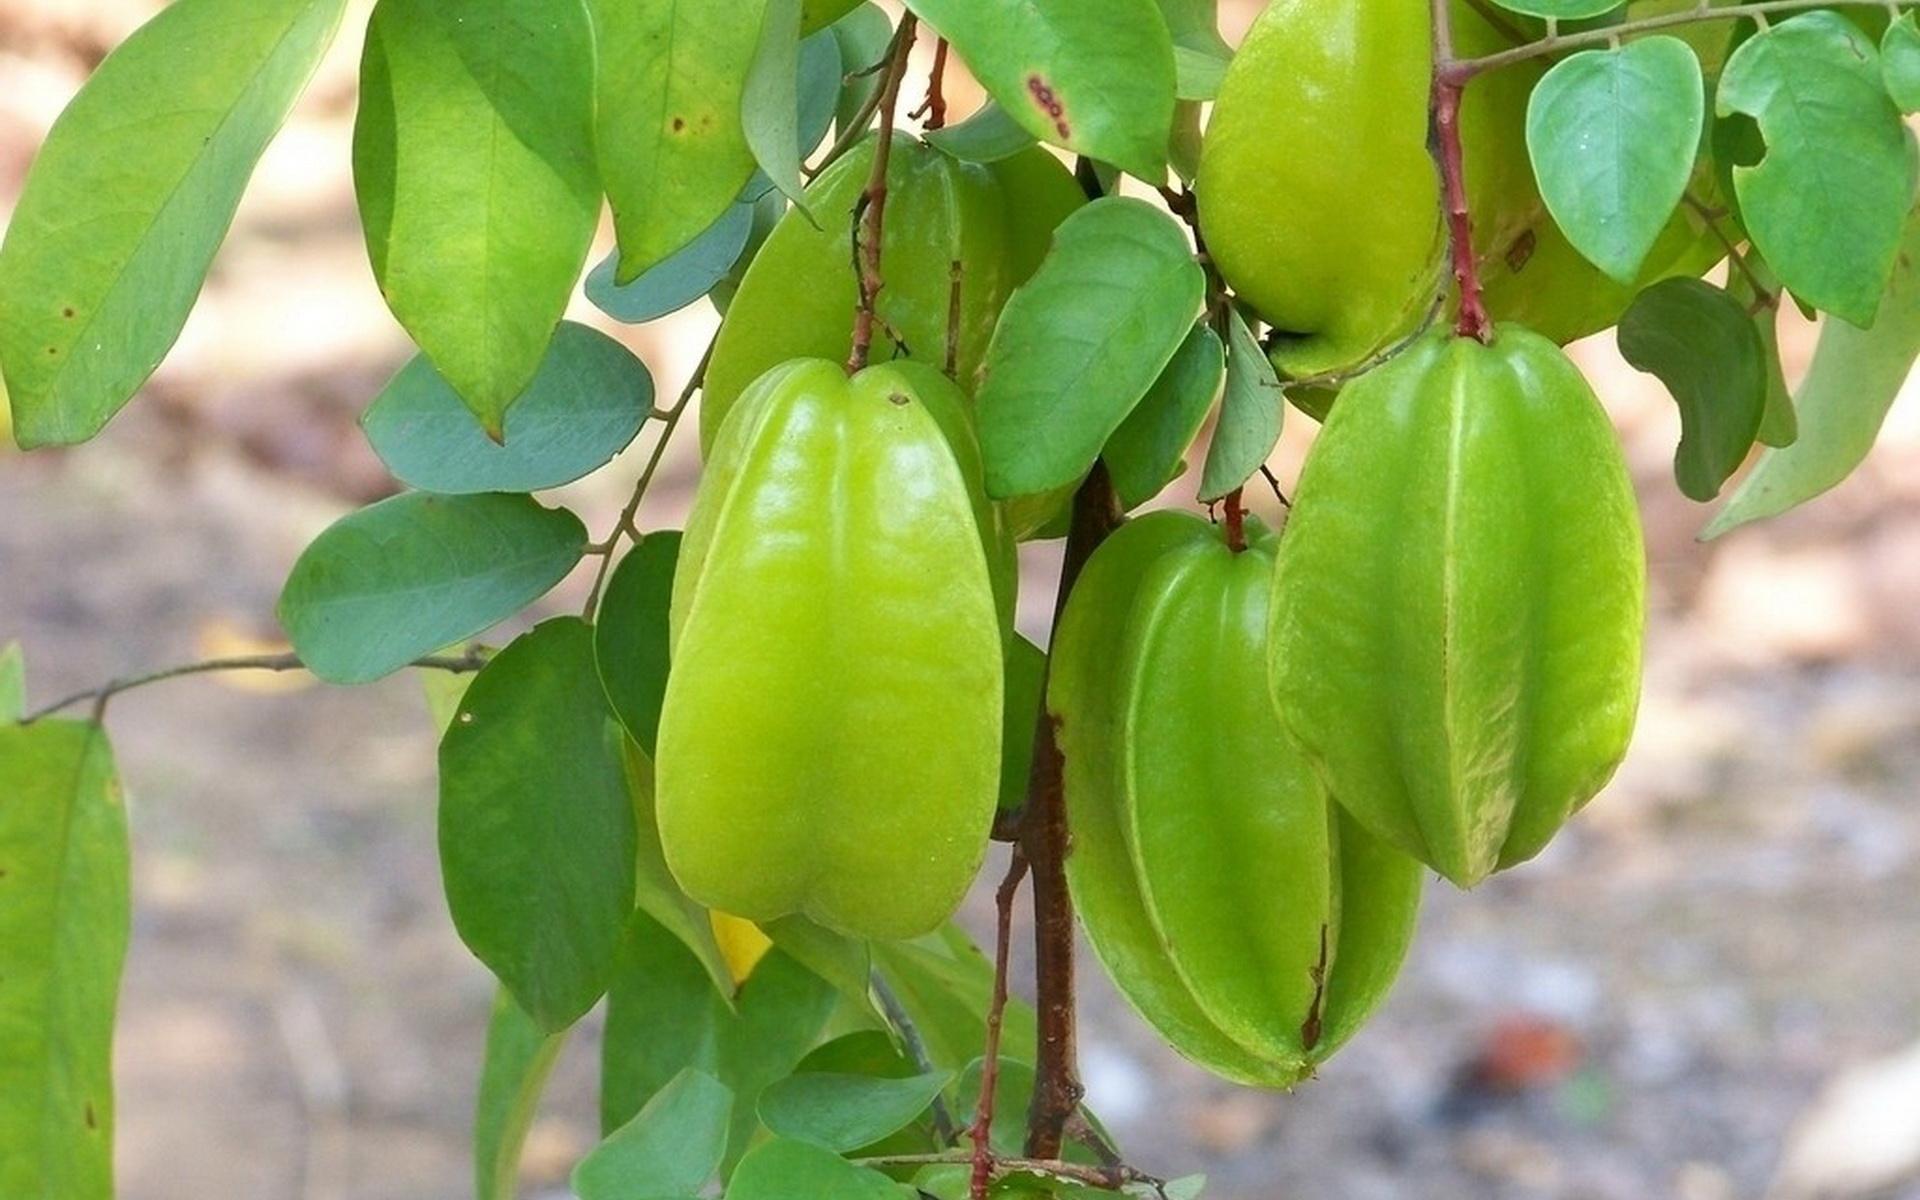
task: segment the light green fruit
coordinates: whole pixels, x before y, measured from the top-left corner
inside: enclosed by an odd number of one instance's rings
[[[682,544],[672,603],[672,658],[658,738],[657,814],[665,857],[681,887],[702,904],[762,923],[797,912],[853,936],[896,939],[927,933],[954,911],[983,858],[998,793],[1003,694],[1002,637],[973,492],[941,425],[921,396],[925,380],[893,365],[874,366],[849,379],[835,361],[800,360],[777,367],[749,389],[724,427],[701,483]]]

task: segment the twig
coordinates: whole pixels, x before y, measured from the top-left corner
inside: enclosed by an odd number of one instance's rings
[[[1491,341],[1492,323],[1486,311],[1472,240],[1472,224],[1464,177],[1464,156],[1459,119],[1461,102],[1466,80],[1452,78],[1449,68],[1454,64],[1451,22],[1451,0],[1432,0],[1432,22],[1434,71],[1432,85],[1430,146],[1441,176],[1453,273],[1459,296],[1459,311],[1455,328],[1459,336]]]
[[[991,1139],[1000,1066],[1000,1051],[1008,993],[1008,979],[1014,903],[1028,868],[1024,848],[1016,844],[1011,851],[1008,872],[996,892],[997,915],[993,989],[987,1017],[985,1044],[975,1118],[970,1130],[972,1149],[971,1200],[987,1200],[993,1175],[994,1155]]]
[[[228,657],[183,664],[140,675],[115,679],[103,685],[73,693],[28,714],[21,723],[31,724],[87,700],[94,700],[96,720],[103,712],[107,702],[119,694],[170,680],[211,673],[257,671],[281,673],[306,669],[306,664],[293,652],[286,653]],[[417,668],[441,670],[456,673],[475,672],[485,666],[487,659],[477,648],[458,656],[429,656],[414,660],[410,665]]]
[[[909,112],[909,118],[924,118],[923,127],[928,132],[943,128],[946,122],[947,105],[944,95],[944,76],[949,54],[949,42],[942,36],[937,42],[928,82],[928,90],[921,104]]]
[[[1712,8],[1703,0],[1694,7],[1588,30],[1559,34],[1479,57],[1455,60],[1445,64],[1442,72],[1449,82],[1463,84],[1476,75],[1528,60],[1580,49],[1608,45],[1646,33],[1690,24],[1752,17],[1759,21],[1770,15],[1802,12],[1820,8],[1869,7],[1894,10],[1915,7],[1920,0],[1763,0]]]
[[[883,224],[894,117],[897,100],[917,22],[911,13],[903,16],[894,36],[887,71],[880,86],[878,139],[869,181],[854,209],[852,243],[857,266],[859,295],[847,368],[850,375],[864,369],[869,359],[874,329],[877,297],[885,283],[881,270]]]
[[[1128,1166],[1087,1165],[1031,1156],[1022,1158],[996,1157],[993,1166],[993,1176],[999,1178],[1014,1174],[1031,1174],[1111,1191],[1133,1186],[1145,1186],[1164,1196],[1164,1180]],[[955,1153],[940,1154],[896,1155],[863,1158],[854,1160],[860,1165],[876,1168],[964,1165],[971,1164],[971,1156]]]
[[[879,971],[870,973],[870,987],[884,1015],[897,1034],[916,1070],[923,1074],[930,1073],[935,1069],[919,1030],[896,993]],[[930,1107],[936,1136],[942,1145],[951,1145],[956,1141],[958,1134],[944,1098],[936,1095]]]
[[[1278,502],[1286,509],[1291,509],[1291,502],[1284,492],[1279,479],[1269,466],[1263,463],[1260,470]]]
[[[1690,191],[1683,194],[1683,202],[1699,216],[1710,232],[1726,251],[1734,269],[1743,276],[1756,295],[1756,301],[1769,308],[1777,306],[1778,292],[1764,282],[1735,242],[1719,225],[1717,214]]]

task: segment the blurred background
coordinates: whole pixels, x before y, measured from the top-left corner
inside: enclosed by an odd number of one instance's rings
[[[1920,403],[1903,396],[1871,460],[1848,484],[1800,512],[1705,546],[1694,540],[1708,512],[1680,497],[1669,476],[1678,415],[1658,383],[1627,368],[1604,336],[1574,350],[1615,416],[1644,497],[1654,604],[1643,720],[1622,774],[1541,860],[1466,896],[1436,884],[1408,970],[1383,1015],[1315,1081],[1286,1097],[1219,1084],[1160,1048],[1087,961],[1082,1031],[1089,1100],[1140,1166],[1170,1174],[1206,1171],[1218,1199],[1920,1197]],[[436,872],[434,738],[415,679],[350,691],[255,676],[180,682],[118,698],[110,722],[134,808],[135,927],[117,1046],[122,1194],[127,1200],[439,1200],[470,1195],[468,1124],[492,982],[453,936]],[[354,420],[410,350],[373,287],[354,213],[348,153],[363,2],[260,173],[183,338],[146,390],[92,445],[30,456],[0,449],[0,637],[24,643],[35,700],[163,664],[280,647],[272,604],[295,555],[330,520],[393,489]],[[0,0],[0,215],[8,210],[47,127],[99,58],[159,6],[158,0]],[[527,1147],[526,1194],[561,1197],[568,1168],[595,1138],[592,1029],[570,1046]],[[705,302],[642,330],[616,327],[582,302],[571,315],[626,339],[670,396],[691,370],[715,318]],[[652,427],[623,462],[558,497],[604,531],[625,498]],[[690,436],[674,448],[642,520],[677,525],[696,471]],[[1043,631],[1058,549],[1029,553],[1023,625]],[[1272,467],[1290,487],[1314,426],[1296,413]],[[1804,367],[1814,332],[1792,316],[1783,332],[1790,378]],[[577,609],[588,581],[575,577],[535,615]],[[1252,0],[1222,0],[1230,40],[1253,18]],[[991,926],[984,888],[966,915],[978,934]],[[950,86],[958,116],[972,105],[964,81]],[[1190,482],[1160,503],[1191,504]]]

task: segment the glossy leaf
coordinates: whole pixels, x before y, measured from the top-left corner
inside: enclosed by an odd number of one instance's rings
[[[1036,139],[998,104],[989,99],[983,106],[961,122],[928,133],[926,141],[943,152],[963,161],[985,163],[999,161],[1018,153],[1034,143]]]
[[[368,27],[354,144],[354,176],[374,274],[393,313],[492,436],[502,436],[504,414],[534,378],[578,278],[598,220],[600,193],[593,166],[594,38],[582,0],[380,0]]]
[[[875,1143],[909,1124],[925,1112],[951,1079],[950,1073],[938,1072],[902,1078],[876,1078],[864,1075],[810,1072],[793,1075],[768,1087],[759,1100],[759,1119],[776,1136],[807,1142],[837,1153],[847,1153]]]
[[[1890,96],[1903,113],[1920,112],[1920,24],[1916,24],[1916,15],[1908,11],[1888,25],[1881,44],[1881,68],[1883,81]]]
[[[754,169],[754,159],[740,121],[744,83],[759,40],[764,0],[721,5],[690,0],[589,0],[600,46],[620,48],[599,58],[597,136],[598,164],[612,208],[621,252],[615,281],[624,285],[691,242],[734,202]]]
[[[1742,219],[1755,244],[1791,290],[1809,304],[1864,328],[1872,324],[1899,246],[1902,224],[1912,200],[1912,158],[1908,135],[1881,79],[1877,49],[1849,20],[1832,12],[1814,11],[1774,25],[1743,43],[1729,59],[1717,90],[1717,112],[1723,117],[1739,112],[1754,118],[1767,149],[1758,164],[1731,167]]]
[[[1829,490],[1847,478],[1871,450],[1887,412],[1906,381],[1920,350],[1920,220],[1910,222],[1899,262],[1873,329],[1862,331],[1834,321],[1825,325],[1810,367],[1794,399],[1799,421],[1799,438],[1791,447],[1765,452],[1701,536],[1711,539],[1745,523],[1781,514]]]
[[[807,1143],[777,1138],[757,1147],[740,1162],[726,1189],[725,1200],[903,1200],[912,1194],[880,1172],[851,1163],[832,1152]]]
[[[634,801],[636,829],[636,907],[674,937],[698,960],[712,982],[713,994],[731,1009],[735,990],[735,976],[719,937],[719,917],[686,896],[667,865],[658,835],[653,780],[653,763],[628,737],[622,746],[629,791]]]
[[[1002,313],[989,349],[977,400],[988,492],[999,499],[1042,492],[1080,478],[1185,340],[1200,307],[1205,280],[1181,230],[1164,213],[1137,199],[1109,197],[1090,203],[1063,221],[1039,270],[1011,296]]]
[[[323,680],[343,684],[363,683],[382,677],[439,648],[472,637],[523,608],[562,580],[583,554],[587,534],[578,519],[564,509],[545,509],[526,496],[499,494],[448,497],[416,492],[392,497],[344,517],[317,537],[295,564],[280,597],[278,614],[304,664]]]
[[[583,621],[569,617],[547,621],[508,645],[477,675],[440,747],[439,845],[445,888],[456,931],[541,1028],[559,1032],[585,1013],[604,993],[635,897],[636,816],[620,755],[619,736],[593,674],[591,631]]]
[[[1220,391],[1225,367],[1224,348],[1218,335],[1205,323],[1196,324],[1143,399],[1109,439],[1102,453],[1124,511],[1133,509],[1159,493],[1184,467],[1183,455],[1196,438]]]
[[[112,1200],[114,1107],[111,1064],[114,1017],[130,922],[128,838],[125,809],[105,732],[91,723],[51,719],[28,726],[0,726],[0,1030],[0,1195],[68,1200]]]
[[[0,648],[0,725],[19,721],[26,710],[26,685],[24,655],[18,642],[11,642]]]
[[[733,204],[703,233],[622,288],[614,282],[619,252],[615,251],[588,272],[584,292],[591,303],[616,320],[631,324],[644,323],[672,313],[706,295],[727,276],[745,248],[753,226],[754,204],[743,202]]]
[[[1239,312],[1230,310],[1225,389],[1218,421],[1202,474],[1199,495],[1203,501],[1214,501],[1240,487],[1265,463],[1277,443],[1283,426],[1285,399],[1278,376]]]
[[[1649,37],[1612,50],[1583,51],[1558,62],[1533,89],[1528,108],[1527,143],[1543,197],[1556,223],[1580,252],[1622,284],[1631,284],[1684,194],[1697,156],[1705,114],[1704,84],[1699,61],[1686,43],[1671,37]]]
[[[1167,26],[1153,0],[1109,0],[1093,6],[1082,0],[910,0],[909,7],[950,41],[992,97],[1035,137],[1074,152],[1105,160],[1154,183],[1162,179],[1175,97],[1173,46]]]
[[[523,1145],[548,1077],[566,1040],[565,1033],[549,1033],[534,1022],[503,987],[497,993],[488,1027],[474,1122],[475,1181],[478,1200],[515,1200]]]
[[[13,413],[13,436],[22,448],[82,442],[99,431],[157,367],[179,334],[259,157],[307,83],[339,26],[345,0],[178,0],[128,38],[101,63],[49,131],[13,211],[0,252],[0,360]]]
[[[681,533],[671,530],[650,533],[624,557],[613,573],[599,607],[595,638],[596,664],[610,704],[631,737],[649,754],[653,752],[668,667],[668,612]]]
[[[683,1070],[653,1096],[633,1118],[607,1136],[571,1173],[571,1187],[579,1200],[646,1200],[653,1197],[690,1196],[700,1192],[720,1167],[726,1151],[734,1100],[730,1090],[712,1077],[695,1069]]]
[[[504,442],[486,437],[460,398],[424,354],[416,357],[391,381],[360,419],[370,444],[394,476],[411,487],[442,494],[539,491],[572,482],[607,464],[633,440],[653,407],[654,385],[645,365],[620,343],[589,327],[562,322],[532,383],[506,416]]]
[[[1618,333],[1620,352],[1632,366],[1660,377],[1680,408],[1683,432],[1675,460],[1675,474],[1683,493],[1697,501],[1710,501],[1744,460],[1757,434],[1766,402],[1765,346],[1744,307],[1725,291],[1700,279],[1669,279],[1643,291],[1622,319]]]
[[[759,39],[744,82],[741,115],[744,136],[762,173],[798,207],[805,208],[805,197],[800,168],[804,148],[799,145],[798,113],[801,0],[765,0]]]
[[[742,988],[732,1012],[715,993],[704,969],[680,942],[645,915],[635,917],[623,942],[610,990],[602,1054],[601,1127],[608,1132],[624,1124],[680,1071],[691,1066],[713,1076],[732,1091],[736,1099],[728,1159],[736,1159],[757,1127],[755,1107],[765,1086],[790,1074],[818,1038],[837,1002],[833,988],[780,952],[769,953]]]

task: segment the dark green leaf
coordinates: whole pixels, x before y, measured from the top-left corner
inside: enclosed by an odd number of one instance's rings
[[[866,1029],[847,1034],[824,1043],[808,1054],[795,1068],[795,1074],[812,1072],[894,1079],[905,1078],[919,1073],[914,1063],[906,1056],[888,1033],[878,1029]]]
[[[629,789],[634,801],[637,833],[636,872],[636,907],[671,934],[701,963],[711,981],[713,992],[731,1010],[736,983],[718,939],[710,911],[687,897],[668,868],[657,830],[653,763],[629,737],[622,745]]]
[[[1543,197],[1559,228],[1582,254],[1620,282],[1631,285],[1685,192],[1698,150],[1705,116],[1704,84],[1699,62],[1688,44],[1671,37],[1649,37],[1612,50],[1585,51],[1555,64],[1531,93],[1526,138]]]
[[[1102,453],[1123,509],[1128,511],[1153,498],[1182,472],[1184,454],[1196,438],[1221,390],[1226,355],[1218,335],[1205,322],[1195,326],[1137,407],[1110,437]]]
[[[622,762],[619,735],[594,676],[591,630],[582,620],[569,617],[549,620],[507,646],[477,675],[440,747],[439,847],[446,893],[456,929],[467,946],[489,967],[538,1025],[557,1032],[582,1016],[605,991],[635,898],[636,816]]]
[[[762,173],[798,207],[805,211],[805,194],[799,166],[806,148],[799,146],[798,115],[801,0],[765,0],[759,39],[743,85],[741,118],[744,136]]]
[[[1889,24],[1881,44],[1881,65],[1883,81],[1891,98],[1904,113],[1920,112],[1920,25],[1916,25],[1916,15],[1909,11]]]
[[[651,532],[626,555],[615,570],[599,606],[596,631],[596,658],[599,674],[612,708],[634,740],[651,755],[653,751],[668,668],[668,610],[681,536],[678,530]]]
[[[989,163],[1008,158],[1034,144],[1036,139],[995,102],[988,100],[981,108],[959,123],[928,133],[926,140],[940,150],[962,161]]]
[[[1912,157],[1908,134],[1881,80],[1877,49],[1849,20],[1832,12],[1816,11],[1774,25],[1745,42],[1729,59],[1716,93],[1718,114],[1744,113],[1754,119],[1766,144],[1765,156],[1755,165],[1734,165],[1731,172],[1743,222],[1756,245],[1792,291],[1810,304],[1863,328],[1872,324],[1900,242],[1902,223],[1912,201]]]
[[[25,711],[26,703],[26,686],[24,657],[20,645],[15,641],[0,649],[0,724],[12,723],[20,720]]]
[[[1154,0],[1107,0],[1097,5],[1081,0],[910,0],[909,7],[952,43],[990,95],[1036,138],[1111,163],[1153,183],[1163,177],[1175,97],[1175,69],[1171,37]]]
[[[1107,197],[1080,208],[1057,228],[1051,250],[1033,277],[1015,292],[1003,310],[990,347],[978,399],[981,438],[989,492],[998,499],[1043,492],[1081,477],[1178,349],[1199,310],[1205,280],[1182,231],[1166,214],[1138,199]]]
[[[360,419],[372,447],[395,477],[411,487],[443,494],[538,491],[576,481],[609,462],[634,439],[653,406],[653,383],[645,365],[620,343],[589,327],[562,322],[531,385],[506,416],[504,443],[487,438],[459,397],[424,355],[417,356],[391,381]]]
[[[835,126],[838,133],[844,135],[858,111],[879,85],[878,72],[870,71],[883,58],[892,35],[892,23],[886,12],[872,3],[862,3],[829,28],[838,49],[842,82],[835,110]]]
[[[588,300],[614,319],[631,324],[645,323],[674,312],[706,295],[728,274],[744,250],[753,224],[754,204],[743,201],[730,206],[715,223],[686,246],[649,269],[624,288],[613,282],[618,258],[617,250],[599,263],[587,276],[585,290]]]
[[[740,119],[745,79],[758,44],[764,0],[720,4],[651,0],[589,0],[600,47],[619,49],[599,57],[597,140],[599,167],[613,211],[621,251],[616,281],[624,285],[688,244],[722,215],[747,183],[755,164]]]
[[[1745,523],[1781,514],[1831,489],[1853,472],[1871,449],[1888,410],[1907,379],[1920,349],[1920,219],[1910,221],[1900,259],[1874,327],[1864,332],[1834,321],[1825,324],[1810,368],[1795,397],[1800,437],[1790,448],[1765,452],[1701,536],[1711,539]]]
[[[1047,663],[1046,652],[1018,633],[1008,640],[1004,681],[1002,768],[998,807],[1003,811],[1019,811],[1024,805],[1028,796],[1034,739],[1041,711]]]
[[[374,273],[393,312],[492,437],[502,437],[504,414],[534,378],[575,286],[597,224],[601,196],[593,165],[594,41],[583,0],[380,0],[368,28],[354,146],[354,175]]]
[[[128,840],[125,809],[105,732],[91,723],[50,719],[28,726],[0,726],[0,1031],[0,1196],[69,1200],[111,1200],[114,1114],[111,1057],[115,1007],[130,925]]]
[[[354,684],[378,679],[443,646],[472,637],[523,608],[562,580],[583,554],[587,534],[578,519],[564,509],[545,509],[527,496],[499,494],[448,497],[408,492],[354,512],[328,528],[299,557],[280,596],[278,614],[302,659],[312,672],[331,683]]]
[[[259,157],[305,86],[339,26],[345,0],[178,0],[122,43],[97,69],[53,126],[25,182],[0,249],[0,360],[13,413],[13,436],[22,448],[81,442],[94,435],[138,389],[173,346]]]
[[[1229,59],[1225,56],[1178,45],[1174,48],[1176,72],[1176,94],[1180,100],[1199,101],[1211,100],[1216,97],[1224,77]]]
[[[1221,498],[1244,484],[1267,461],[1281,434],[1286,401],[1276,374],[1254,335],[1236,310],[1230,310],[1225,388],[1219,418],[1202,472],[1199,498],[1210,502]]]
[[[570,1183],[578,1200],[642,1200],[699,1193],[718,1171],[726,1152],[734,1100],[728,1088],[707,1074],[687,1068],[662,1087],[631,1120],[607,1136],[572,1172]]]
[[[993,985],[993,966],[957,927],[950,926],[941,933],[909,942],[873,943],[874,964],[900,1002],[920,1034],[933,1067],[957,1070],[977,1057],[984,1042],[987,1013]],[[1015,997],[1007,1006],[1002,1048],[1007,1057],[1031,1061],[1035,1052],[1035,1022],[1033,1008]]]
[[[758,1146],[740,1162],[726,1189],[725,1200],[905,1200],[911,1194],[880,1172],[852,1164],[832,1152],[803,1142],[777,1139]]]
[[[609,996],[602,1064],[601,1116],[603,1131],[620,1127],[680,1070],[691,1066],[714,1076],[732,1091],[736,1099],[729,1158],[738,1158],[758,1124],[754,1112],[760,1093],[770,1082],[787,1076],[815,1042],[837,1003],[833,987],[778,950],[768,953],[741,990],[735,1011],[730,1011],[715,992],[703,967],[684,946],[646,915],[634,919],[623,942]]]
[[[565,1033],[548,1033],[527,1016],[505,989],[498,990],[488,1028],[474,1126],[475,1179],[479,1200],[515,1200],[522,1148],[546,1081],[566,1039]]]
[[[794,1075],[771,1085],[763,1092],[758,1105],[761,1122],[775,1135],[811,1143],[842,1154],[873,1144],[911,1123],[927,1110],[952,1077],[950,1073],[939,1072],[902,1078],[875,1078],[870,1076],[813,1072]]]
[[[1697,501],[1711,500],[1748,455],[1758,431],[1766,400],[1765,348],[1759,332],[1738,300],[1704,280],[1678,278],[1662,281],[1641,292],[1620,322],[1618,340],[1621,353],[1632,366],[1661,378],[1681,410],[1683,434],[1675,457],[1675,476],[1683,493]]]

